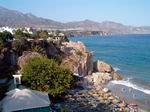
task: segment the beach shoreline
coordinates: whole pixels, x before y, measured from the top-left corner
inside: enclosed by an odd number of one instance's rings
[[[114,96],[118,96],[120,99],[121,100],[122,100],[128,103],[129,104],[137,104],[138,108],[140,111],[141,112],[146,112],[150,111],[150,106],[149,108],[150,102],[150,95],[145,95],[145,97],[143,92],[139,92],[139,91],[129,87],[123,85],[115,84],[116,85],[112,84],[109,83],[107,86],[111,91]]]

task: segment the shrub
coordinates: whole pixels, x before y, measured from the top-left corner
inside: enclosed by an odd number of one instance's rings
[[[29,87],[34,90],[37,90],[47,92],[49,93],[49,95],[55,96],[64,92],[66,89],[71,87],[73,80],[73,76],[71,71],[67,69],[65,69],[59,66],[55,61],[56,60],[45,58],[47,57],[38,57],[30,59],[24,67],[22,72],[22,79],[25,85]]]
[[[48,32],[45,30],[39,30],[41,31],[37,31],[36,36],[36,37],[40,38],[47,39],[49,36]]]
[[[37,45],[31,45],[31,51],[34,52],[43,53],[44,49],[43,51],[43,48]]]
[[[0,54],[2,50],[3,50],[4,46],[2,42],[0,42]]]
[[[12,40],[14,38],[12,34],[10,32],[6,31],[2,32],[0,32],[0,42],[4,43],[8,41],[8,40]]]
[[[25,30],[21,29],[17,29],[19,30],[16,30],[15,34],[15,38],[19,39],[22,38],[26,38],[24,37],[28,38],[31,38],[33,36],[30,34],[23,31]]]

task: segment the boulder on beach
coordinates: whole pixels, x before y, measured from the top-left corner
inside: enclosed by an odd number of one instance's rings
[[[114,70],[112,66],[102,61],[98,60],[94,62],[93,67],[93,71],[96,72],[106,73],[110,73],[112,78],[112,80],[120,80],[124,79],[120,76],[122,75],[120,75]]]
[[[110,73],[106,73],[96,72],[97,73],[92,73],[93,82],[96,84],[100,84],[98,83],[102,84],[106,83],[111,80],[112,80],[112,77]]]

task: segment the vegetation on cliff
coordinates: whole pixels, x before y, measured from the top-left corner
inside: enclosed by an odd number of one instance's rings
[[[11,33],[7,31],[1,32],[0,33],[0,71],[3,71],[0,73],[0,77],[2,77],[2,75],[6,78],[8,73],[10,75],[11,72],[8,70],[13,70],[13,73],[17,70],[18,70],[17,63],[18,58],[23,55],[23,52],[26,51],[37,52],[43,55],[45,55],[49,58],[55,58],[60,59],[59,61],[61,62],[61,58],[57,58],[60,57],[60,46],[61,42],[66,41],[66,39],[65,35],[61,36],[58,36],[63,33],[61,33],[49,32],[49,35],[47,31],[37,31],[29,32],[24,28],[11,32]],[[59,41],[58,43],[56,42]]]
[[[62,93],[68,88],[70,88],[73,82],[73,76],[71,71],[67,69],[65,69],[59,66],[54,59],[48,59],[45,57],[38,57],[30,59],[24,67],[22,73],[22,79],[25,85],[29,87],[34,90],[44,91],[49,93],[50,95],[55,96]]]
[[[23,29],[18,29],[17,31],[16,29],[14,36],[15,34],[15,38],[20,39],[24,37],[28,37],[29,38],[30,37],[31,39],[32,35],[31,34],[24,32],[23,33]]]
[[[0,32],[0,42],[4,42],[2,43],[9,41],[7,40],[12,40],[14,38],[12,34],[10,32],[4,31],[5,32]]]
[[[0,53],[2,51],[5,46],[6,42],[9,42],[9,40],[13,40],[14,36],[9,32],[5,31],[4,32],[0,32]]]

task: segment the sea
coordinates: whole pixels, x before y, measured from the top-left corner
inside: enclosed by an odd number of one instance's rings
[[[128,99],[132,98],[139,102],[144,103],[146,103],[143,105],[149,105],[150,107],[150,35],[146,34],[141,34],[137,35],[126,35],[96,36],[92,36],[74,37],[68,38],[72,41],[76,41],[74,42],[80,41],[84,43],[87,48],[87,50],[93,53],[93,60],[101,60],[107,63],[111,64],[116,71],[123,76],[124,80],[120,81],[110,81],[109,86],[113,91],[117,84],[118,85],[117,87],[123,86],[126,88],[121,90],[119,90],[124,92],[125,97],[130,98]],[[128,88],[132,88],[129,90],[124,90],[128,87]],[[131,90],[132,89],[135,91],[130,94]]]

